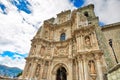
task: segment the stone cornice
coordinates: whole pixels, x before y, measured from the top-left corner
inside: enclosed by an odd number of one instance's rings
[[[94,5],[92,4],[85,6],[81,8],[77,9],[77,11],[81,11],[85,9],[91,8],[94,9]]]
[[[100,50],[94,50],[90,51],[78,52],[76,56],[75,54],[75,57],[80,58],[81,61],[83,59],[83,57],[87,59],[89,59],[91,55],[91,59],[92,58],[96,60],[99,60],[103,54],[104,53]]]
[[[69,25],[71,25],[71,20],[68,20],[64,22],[59,24],[54,24],[54,29],[58,29],[58,28],[64,27],[64,26],[69,27]],[[67,25],[67,26],[66,26]]]
[[[61,44],[65,43],[69,43],[72,39],[73,38],[66,39],[68,40],[60,41],[52,41],[46,40],[42,38],[34,38],[32,41],[32,45],[36,44],[36,43],[40,44],[39,43],[41,44],[41,42],[46,43],[52,44],[61,43]]]
[[[74,30],[73,35],[77,34],[81,35],[85,35],[83,34],[87,32],[88,34],[94,31],[95,30],[95,26],[93,25],[88,25],[88,26],[77,28],[79,29]]]
[[[28,61],[38,62],[41,61],[50,61],[52,58],[47,59],[49,58],[43,58],[36,56],[30,56],[26,58],[24,58]]]
[[[116,28],[114,27],[118,28],[119,27],[120,29],[120,22],[117,22],[117,23],[105,25],[106,26],[102,26],[102,30],[110,29],[111,28]]]
[[[42,42],[47,43],[51,43],[51,41],[46,40],[42,38],[34,38],[32,41],[32,45],[36,44],[37,42],[38,44]]]
[[[62,13],[57,14],[58,17],[62,15],[69,14],[71,13],[71,10],[67,10],[67,11],[62,12],[64,11],[60,12]]]
[[[90,50],[92,51],[87,51],[79,52],[77,53],[81,55],[84,54],[89,54],[94,53],[92,54],[104,53],[100,50]]]
[[[73,39],[71,38],[68,39],[63,41],[54,41],[51,43],[64,43],[69,42]]]

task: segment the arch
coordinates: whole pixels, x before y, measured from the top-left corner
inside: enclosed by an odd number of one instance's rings
[[[94,60],[89,60],[88,64],[89,66],[89,73],[92,74],[96,74],[95,64]]]
[[[85,11],[84,14],[84,16],[89,17],[89,15],[87,11]]]
[[[45,52],[45,47],[43,45],[40,50],[41,57],[42,56],[43,56]]]
[[[58,69],[61,67],[63,67],[67,70],[66,71],[67,76],[69,71],[66,65],[62,63],[59,63],[55,65],[52,69],[52,74],[56,74]]]
[[[60,36],[60,41],[64,41],[66,37],[65,33],[62,33]]]
[[[85,44],[90,46],[91,44],[90,37],[89,36],[85,36]]]
[[[56,80],[67,80],[67,72],[65,68],[61,66],[62,67],[58,68],[56,75]]]

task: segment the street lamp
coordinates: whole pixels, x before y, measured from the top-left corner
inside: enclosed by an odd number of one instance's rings
[[[112,49],[113,53],[115,57],[116,63],[118,63],[118,62],[115,52],[113,48],[112,41],[112,39],[109,39],[109,44]]]

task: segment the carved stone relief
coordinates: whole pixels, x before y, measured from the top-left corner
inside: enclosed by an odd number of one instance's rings
[[[78,13],[79,17],[79,24],[80,28],[82,26],[88,26],[88,22],[86,16],[82,15],[84,14]]]
[[[35,75],[37,78],[40,74],[40,70],[41,66],[42,65],[38,64],[36,70]]]
[[[96,80],[97,75],[95,67],[95,62],[92,60],[90,60],[88,64],[89,66],[89,70],[90,76],[92,79],[90,80]]]
[[[91,46],[91,41],[89,36],[85,36],[84,40],[85,42],[85,48],[89,49],[93,46]]]
[[[45,48],[46,47],[42,46],[40,51],[40,55],[43,57],[45,53]]]
[[[47,60],[44,65],[44,70],[43,71],[42,78],[45,79],[47,78],[47,75],[49,63]]]

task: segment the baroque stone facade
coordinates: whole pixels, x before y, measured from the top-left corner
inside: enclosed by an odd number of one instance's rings
[[[95,16],[94,9],[94,5],[91,4],[82,8],[80,8],[71,12],[70,10],[62,12],[58,14],[57,13],[57,18],[52,18],[48,20],[44,21],[43,25],[40,28],[35,36],[32,41],[31,47],[29,55],[26,59],[26,63],[22,76],[23,79],[44,80],[103,80],[104,73],[106,73],[108,69],[110,69],[115,63],[114,59],[110,59],[113,57],[111,57],[112,51],[108,51],[110,50],[110,48],[107,42],[110,36],[108,38],[106,34],[110,31],[106,29],[109,27],[104,26],[103,28],[99,27],[98,22],[98,18],[99,17]],[[119,34],[120,32],[120,27],[118,32]],[[120,37],[117,39],[120,40]],[[119,48],[120,48],[120,47],[118,44]]]

